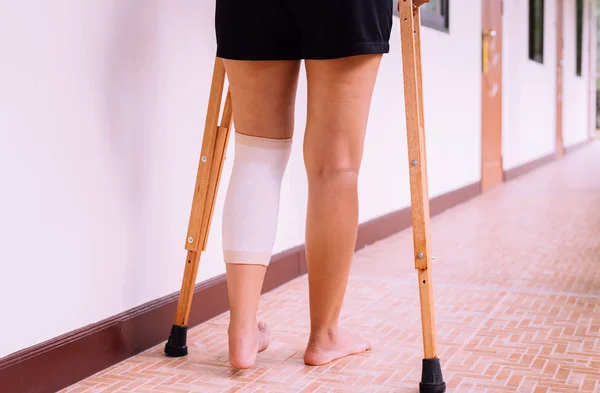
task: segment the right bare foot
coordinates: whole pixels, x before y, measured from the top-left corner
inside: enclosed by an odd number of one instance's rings
[[[368,341],[357,335],[353,334],[341,329],[334,335],[325,335],[320,337],[310,338],[304,356],[304,361],[307,365],[311,365],[315,366],[327,364],[337,359],[345,357],[354,354],[362,353],[371,349],[371,345]]]
[[[254,332],[249,332],[238,331],[230,326],[229,331],[229,361],[232,367],[239,369],[246,369],[252,367],[254,364],[258,353],[266,350],[270,343],[270,331],[268,327],[265,323],[259,322]]]

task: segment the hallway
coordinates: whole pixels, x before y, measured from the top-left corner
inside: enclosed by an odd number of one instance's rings
[[[515,392],[534,393],[567,392],[600,392],[600,141],[595,141],[551,163],[433,218],[431,227],[435,259],[433,267],[439,352],[449,392]],[[356,253],[343,314],[343,325],[371,339],[373,351],[315,368],[303,365],[302,355],[308,331],[307,278],[303,276],[263,296],[259,315],[272,329],[271,347],[259,356],[255,369],[237,372],[228,367],[226,333],[228,315],[224,314],[189,331],[190,356],[180,359],[165,358],[162,344],[66,389],[64,393],[102,392],[249,393],[417,392],[422,354],[418,291],[412,259],[412,232],[408,229]]]

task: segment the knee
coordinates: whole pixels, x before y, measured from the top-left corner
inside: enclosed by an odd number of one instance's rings
[[[309,182],[341,182],[347,185],[357,184],[360,167],[360,163],[356,160],[349,156],[332,154],[328,155],[324,154],[305,161],[305,165],[308,179]]]
[[[358,138],[350,138],[347,134],[355,134],[360,135],[358,132],[354,133],[349,131],[345,132],[338,131],[344,127],[334,127],[331,129],[323,130],[319,132],[307,132],[304,142],[304,163],[309,183],[311,182],[334,181],[341,181],[351,184],[357,182],[363,154],[363,146]]]

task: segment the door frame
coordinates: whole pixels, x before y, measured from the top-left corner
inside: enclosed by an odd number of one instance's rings
[[[588,113],[589,133],[588,140],[593,140],[596,130],[596,105],[591,104],[595,102],[596,90],[596,56],[592,56],[592,54],[596,54],[592,41],[596,34],[595,32],[596,26],[594,15],[595,0],[588,0],[587,15],[584,14],[584,24],[587,16],[588,34],[589,73],[588,80],[589,97],[588,102]]]
[[[557,53],[556,60],[556,129],[555,156],[558,158],[564,156],[565,152],[563,137],[563,116],[564,80],[564,18],[565,0],[556,0],[556,49]]]
[[[503,183],[504,179],[504,173],[502,155],[502,129],[503,53],[502,31],[503,27],[503,0],[482,0],[482,25],[481,38],[482,58],[481,81],[482,85],[481,90],[482,101],[481,106],[481,191],[485,192]],[[492,65],[495,76],[493,80],[488,73]]]

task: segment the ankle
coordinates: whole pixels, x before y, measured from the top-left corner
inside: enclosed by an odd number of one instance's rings
[[[238,322],[230,322],[228,329],[228,333],[230,337],[234,338],[235,337],[243,337],[249,335],[251,335],[255,333],[257,329],[257,321],[242,322]]]
[[[311,326],[310,341],[315,342],[335,342],[338,335],[338,331],[339,331],[338,327],[337,322],[331,325],[321,326]]]

